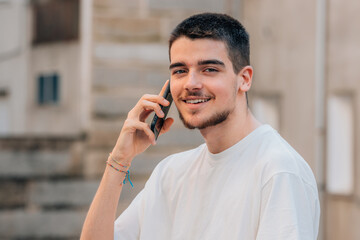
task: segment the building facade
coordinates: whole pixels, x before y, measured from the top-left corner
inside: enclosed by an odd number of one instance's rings
[[[92,37],[83,38],[84,34],[91,28],[91,2],[74,0],[57,1],[0,0],[0,179],[0,239],[47,239],[51,238],[68,239],[77,239],[87,210],[97,185],[97,181],[88,181],[83,178],[81,167],[86,141],[86,127],[90,116],[89,107],[90,81],[89,77],[90,51],[89,42]]]
[[[108,154],[112,149],[128,112],[144,93],[157,93],[169,76],[167,42],[170,31],[183,19],[193,14],[206,11],[226,13],[240,20],[250,33],[251,47],[251,63],[255,70],[253,86],[249,94],[250,108],[261,121],[271,124],[307,161],[315,174],[321,199],[321,226],[319,239],[360,239],[360,230],[356,227],[360,222],[359,200],[360,192],[359,142],[360,84],[357,63],[360,58],[360,30],[354,27],[360,6],[356,1],[325,0],[309,1],[211,0],[190,1],[160,0],[67,0],[30,1],[20,0],[0,0],[0,29],[2,33],[0,43],[0,239],[78,239],[87,210],[97,188]],[[170,114],[176,121],[171,131],[159,139],[158,144],[136,158],[131,166],[134,189],[126,186],[119,202],[119,215],[142,188],[156,164],[169,154],[197,146],[203,142],[199,132],[184,129],[177,116],[176,108],[172,108]]]

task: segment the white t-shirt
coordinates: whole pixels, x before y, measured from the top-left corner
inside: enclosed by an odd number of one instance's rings
[[[319,224],[320,208],[316,181],[310,168],[300,155],[272,128],[268,125],[262,125],[236,144],[221,153],[215,154],[210,153],[204,144],[195,149],[169,156],[156,167],[144,188],[115,222],[115,239],[170,240],[228,240],[237,239],[241,240],[262,239],[286,240],[293,239],[312,240],[317,238]]]

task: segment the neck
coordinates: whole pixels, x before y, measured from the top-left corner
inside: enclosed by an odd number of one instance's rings
[[[262,125],[252,114],[248,108],[245,112],[230,114],[228,118],[223,122],[219,124],[200,130],[201,133],[204,138],[208,148],[210,152],[215,154],[223,151],[229,148],[241,140],[249,134],[259,126]]]

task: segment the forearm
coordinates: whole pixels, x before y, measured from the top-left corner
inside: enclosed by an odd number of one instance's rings
[[[88,212],[83,228],[81,236],[81,239],[101,239],[101,240],[114,238],[114,224],[116,212],[123,185],[122,183],[125,177],[125,173],[117,171],[111,167],[107,165],[102,179],[99,187]]]

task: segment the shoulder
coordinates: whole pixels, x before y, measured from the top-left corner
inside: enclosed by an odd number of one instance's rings
[[[316,182],[312,171],[310,167],[307,163],[297,151],[284,139],[274,130],[267,132],[264,136],[263,140],[260,144],[258,153],[257,154],[258,164],[258,168],[261,173],[261,185],[264,186],[269,180],[275,176],[285,174],[290,174],[298,178],[305,183],[309,184],[316,187]]]

